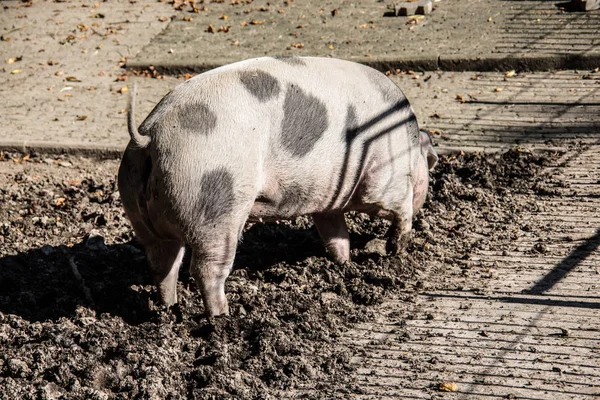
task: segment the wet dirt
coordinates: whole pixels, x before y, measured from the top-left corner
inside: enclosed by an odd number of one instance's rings
[[[399,257],[386,256],[380,245],[389,223],[362,215],[347,215],[351,233],[353,262],[340,266],[329,260],[309,219],[301,217],[291,222],[247,225],[226,290],[232,315],[207,321],[194,281],[183,267],[178,288],[180,303],[170,310],[160,305],[146,266],[143,249],[138,245],[122,209],[116,185],[117,160],[97,160],[72,156],[2,153],[0,164],[0,377],[1,399],[185,399],[230,398],[259,399],[280,398],[291,390],[311,384],[319,391],[345,397],[361,392],[352,377],[355,367],[349,362],[354,352],[338,338],[356,323],[374,319],[378,304],[402,291],[403,295],[417,290],[431,276],[443,283],[445,264],[468,256],[470,249],[490,241],[510,243],[512,230],[525,229],[519,213],[537,207],[532,195],[545,195],[545,183],[553,178],[539,172],[558,161],[559,153],[535,153],[514,149],[500,155],[461,154],[442,156],[432,176],[427,202],[414,221],[413,237]]]

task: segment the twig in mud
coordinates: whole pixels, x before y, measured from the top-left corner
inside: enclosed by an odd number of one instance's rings
[[[68,254],[64,248],[61,248],[62,252],[66,256],[70,266],[71,270],[83,293],[85,298],[89,305],[93,305],[95,304],[91,294],[90,290],[85,283],[85,282],[79,271],[77,264],[75,262],[74,256]]]

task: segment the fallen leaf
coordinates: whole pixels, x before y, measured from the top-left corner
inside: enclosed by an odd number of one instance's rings
[[[56,203],[54,203],[58,206],[62,206],[64,203],[66,199],[62,197],[56,199]]]
[[[358,26],[360,27],[358,28],[363,29],[368,27],[368,24],[363,24]]]
[[[157,19],[162,22],[166,22],[170,19],[168,17],[164,16],[160,17]]]
[[[502,92],[503,90],[504,89],[500,87],[497,87],[493,90],[496,92]]]
[[[183,17],[183,20],[187,22],[192,22],[193,20],[193,18],[191,17]]]
[[[12,70],[11,73],[11,74],[15,75],[13,74],[18,74],[22,72],[22,70],[20,69],[14,69],[16,70]]]
[[[218,18],[222,20],[227,20],[228,18],[228,16],[224,14],[223,14]]]
[[[67,76],[65,79],[65,81],[70,82],[80,82],[82,81],[78,79],[74,76]]]
[[[298,49],[304,48],[304,44],[302,43],[292,43],[291,46],[293,48],[300,48]]]
[[[216,31],[215,27],[212,25],[210,25],[206,28],[205,32],[211,33],[215,33]]]
[[[6,60],[6,63],[9,64],[14,64],[12,63],[16,62],[16,58],[10,58]]]
[[[252,25],[263,25],[264,23],[264,21],[262,20],[253,20],[249,23]]]
[[[87,119],[89,117],[86,115],[77,115],[76,118],[77,121],[83,121]]]
[[[462,103],[463,102],[465,101],[463,95],[461,94],[457,94],[456,96],[456,100],[457,100]]]
[[[512,77],[516,75],[516,71],[515,70],[512,70],[505,72],[505,76],[508,77]]]
[[[57,62],[52,60],[48,60],[47,63],[47,64],[51,66],[56,65],[59,63]]]
[[[439,384],[438,388],[440,391],[449,392],[454,392],[458,390],[458,386],[456,383],[452,382],[443,382]]]
[[[229,31],[231,27],[232,26],[221,26],[218,31],[221,32],[229,32]]]
[[[25,162],[29,160],[30,158],[30,154],[28,154],[22,158],[22,161]]]
[[[412,21],[419,22],[425,19],[425,16],[423,15],[412,15],[407,17],[409,21]]]
[[[126,86],[123,87],[117,90],[117,92],[122,94],[128,92],[128,87]]]

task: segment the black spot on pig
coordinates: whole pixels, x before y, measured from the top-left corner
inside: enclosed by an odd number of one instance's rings
[[[287,89],[284,105],[284,114],[282,124],[282,134],[281,138],[284,148],[296,157],[302,157],[308,154],[314,147],[317,142],[322,136],[328,126],[328,118],[326,106],[320,100],[315,97],[305,93],[298,87],[294,85],[289,85]]]
[[[348,145],[351,144],[358,135],[359,134],[358,119],[356,115],[356,110],[354,105],[349,105],[347,109],[347,113],[346,117],[345,128],[343,134],[343,138]]]
[[[275,59],[293,66],[306,66],[306,63],[302,58],[293,56],[294,57],[289,57],[282,56],[278,57],[272,57]]]
[[[263,71],[256,70],[254,71],[245,71],[241,73],[240,79],[245,88],[255,97],[261,102],[265,102],[279,94],[280,90],[279,82],[271,75]]]
[[[185,104],[175,109],[176,119],[174,122],[174,128],[179,127],[181,130],[206,135],[212,132],[215,128],[217,119],[215,114],[208,107],[208,106],[202,103],[192,103],[188,104]]]
[[[281,199],[278,205],[278,209],[281,210],[282,215],[296,215],[309,200],[311,195],[312,190],[311,188],[302,186],[296,183],[291,183],[287,184],[282,184],[280,188],[281,192]]]
[[[200,194],[198,208],[204,220],[208,222],[213,222],[232,212],[235,203],[234,182],[232,173],[223,167],[204,173],[201,179],[200,186]]]

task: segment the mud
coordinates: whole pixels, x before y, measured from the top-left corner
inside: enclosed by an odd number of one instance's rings
[[[225,287],[233,315],[207,321],[193,280],[183,267],[178,288],[180,303],[169,311],[159,304],[141,247],[137,244],[121,206],[115,179],[119,161],[3,152],[0,163],[0,398],[10,399],[136,399],[279,398],[297,388],[313,386],[325,397],[335,394],[346,398],[361,392],[352,376],[355,367],[348,362],[354,353],[338,339],[357,322],[373,320],[378,304],[396,295],[408,296],[434,275],[443,282],[445,263],[468,257],[470,249],[493,241],[511,243],[511,229],[523,229],[520,212],[537,207],[530,194],[553,195],[543,191],[550,178],[539,171],[557,162],[560,153],[533,154],[515,149],[501,155],[444,155],[432,175],[430,196],[414,223],[413,236],[404,252],[395,258],[385,255],[381,241],[389,223],[360,214],[347,216],[351,232],[353,262],[340,267],[327,258],[314,227],[306,217],[277,224],[248,224],[237,254],[235,268]]]

